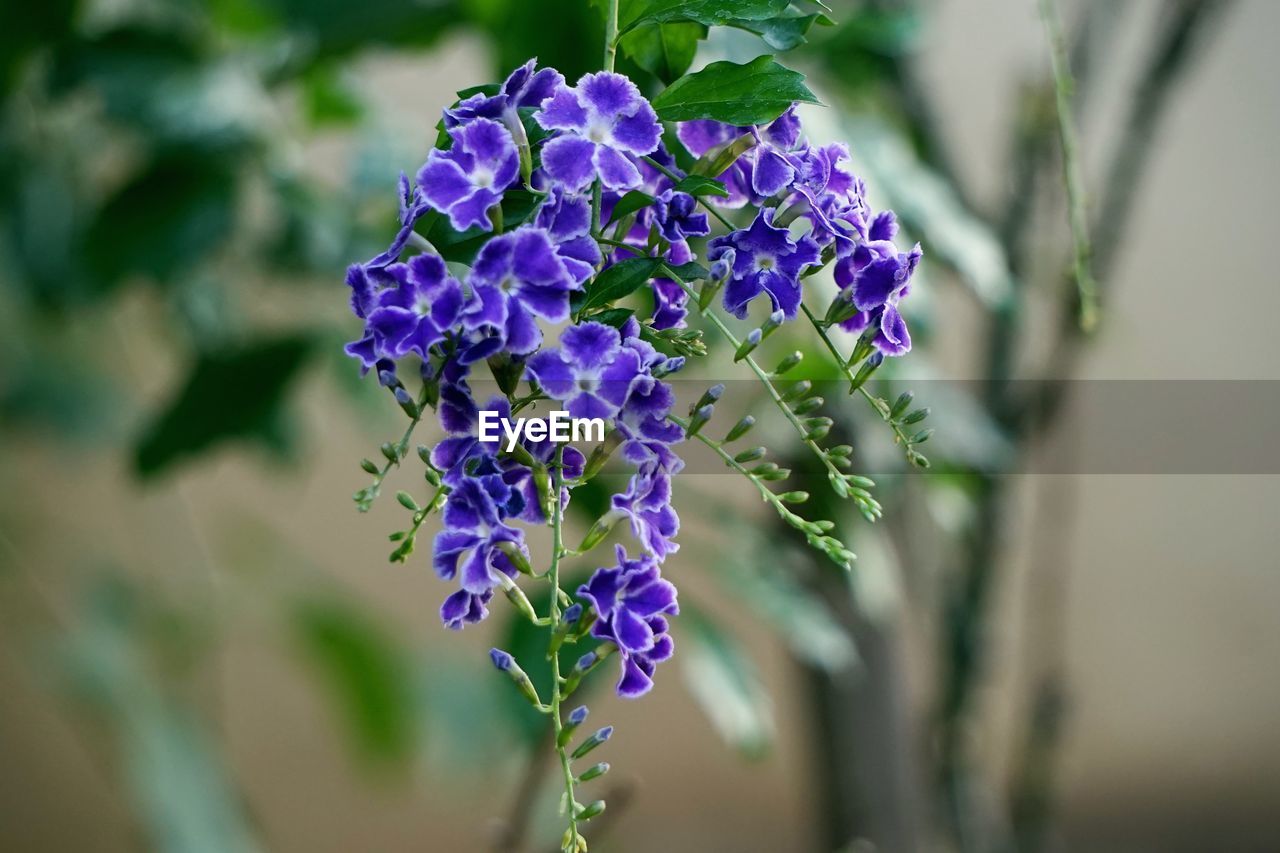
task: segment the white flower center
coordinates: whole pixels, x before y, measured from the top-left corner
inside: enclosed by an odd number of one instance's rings
[[[488,188],[493,185],[495,176],[491,169],[481,166],[477,166],[472,177],[472,182],[475,187],[480,188]]]
[[[755,266],[758,271],[766,271],[774,269],[777,264],[777,259],[771,255],[765,254],[756,255]]]

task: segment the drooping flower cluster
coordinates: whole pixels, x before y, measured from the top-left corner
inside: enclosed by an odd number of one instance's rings
[[[686,431],[672,419],[676,394],[663,379],[685,363],[654,345],[687,325],[690,279],[723,289],[723,307],[741,319],[762,295],[770,305],[769,329],[798,316],[807,275],[830,264],[841,288],[839,322],[886,355],[901,355],[912,345],[899,308],[922,252],[898,250],[894,214],[871,215],[861,182],[850,171],[845,147],[807,143],[794,107],[763,127],[739,127],[708,120],[683,122],[675,133],[686,151],[668,151],[655,110],[627,77],[609,72],[587,74],[571,87],[560,74],[529,61],[498,87],[471,95],[444,112],[442,147],[431,151],[412,182],[402,174],[399,191],[400,230],[386,251],[347,270],[353,311],[364,323],[363,335],[346,349],[379,377],[416,420],[424,404],[434,407],[444,436],[425,452],[429,479],[439,483],[442,528],[433,541],[432,563],[440,578],[458,583],[439,611],[446,626],[456,629],[483,620],[499,586],[518,602],[520,573],[532,571],[525,526],[550,524],[569,505],[572,489],[596,472],[582,447],[524,435],[509,443],[480,437],[481,412],[503,420],[543,404],[607,424],[608,435],[591,457],[602,460],[612,453],[629,467],[629,477],[582,547],[595,546],[615,525],[630,532],[630,550],[618,545],[615,564],[597,569],[570,610],[579,638],[587,634],[616,648],[622,665],[618,693],[635,697],[651,688],[655,665],[673,653],[667,618],[678,613],[675,587],[661,576],[662,561],[678,549],[679,518],[672,504],[672,481],[684,465],[675,450]],[[634,258],[648,258],[653,312],[644,322],[607,299],[592,303],[594,281],[608,268]],[[722,210],[755,209],[750,221],[713,239],[704,194]],[[503,393],[479,406],[471,386],[486,365]],[[415,402],[397,373],[413,358],[425,389]],[[696,264],[701,251],[711,272]]]

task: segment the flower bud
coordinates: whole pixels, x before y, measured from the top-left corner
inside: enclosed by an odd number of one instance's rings
[[[724,442],[731,442],[740,438],[748,432],[755,425],[755,420],[753,416],[749,415],[744,415],[726,435]]]
[[[490,658],[496,668],[508,675],[517,686],[525,697],[535,706],[541,706],[541,701],[534,686],[528,676],[519,666],[510,654],[502,650],[495,648],[490,650]]]
[[[602,776],[609,771],[610,765],[606,762],[599,762],[588,769],[578,776],[576,782],[586,782]]]
[[[799,365],[803,358],[803,354],[797,350],[785,358],[778,365],[773,372],[775,376],[782,376]]]
[[[785,318],[785,314],[780,310],[776,310],[770,314],[766,321],[761,328],[762,336],[766,338],[782,324]]]
[[[389,442],[384,442],[379,448],[381,453],[388,461],[395,462],[399,462],[399,454],[397,448]]]
[[[763,334],[760,328],[757,328],[748,333],[745,339],[740,345],[735,353],[734,358],[735,362],[741,361],[757,348],[763,338]]]
[[[411,418],[418,418],[420,414],[420,410],[417,404],[408,392],[403,386],[395,387],[394,396],[401,409]]]
[[[367,473],[374,475],[379,474],[379,468],[370,460],[366,458],[361,460],[360,467]]]
[[[763,458],[766,454],[766,449],[760,445],[742,452],[738,454],[734,457],[734,461],[740,464],[756,461]]]
[[[417,512],[419,507],[413,497],[404,491],[398,491],[396,495],[397,501],[405,508],[413,512]]]
[[[901,393],[890,409],[890,418],[897,419],[907,410],[913,399],[913,394],[909,391]]]
[[[613,733],[613,726],[607,726],[600,729],[580,744],[571,754],[571,758],[574,760],[580,759],[602,744],[608,741]]]
[[[797,415],[807,415],[820,409],[825,402],[824,398],[820,396],[813,396],[804,400],[793,408],[793,412]]]
[[[725,387],[723,383],[719,383],[707,389],[702,395],[699,400],[690,410],[696,410],[713,403],[717,402],[723,394]]]
[[[599,815],[605,811],[606,803],[602,800],[597,800],[581,808],[576,815],[576,819],[580,822],[585,822]]]
[[[812,383],[808,380],[801,380],[782,393],[781,397],[784,402],[789,402],[806,396],[812,389]]]
[[[912,425],[920,422],[926,419],[929,415],[931,411],[928,407],[912,411],[902,419],[902,425]]]
[[[574,732],[588,717],[588,708],[584,705],[576,708],[567,715],[557,739],[558,746],[563,747],[571,738]]]
[[[710,419],[714,410],[712,405],[708,404],[698,409],[693,414],[686,428],[685,433],[686,437],[694,437]]]
[[[600,543],[608,534],[612,528],[622,516],[622,513],[611,510],[597,520],[589,530],[576,550],[580,553],[586,553]]]

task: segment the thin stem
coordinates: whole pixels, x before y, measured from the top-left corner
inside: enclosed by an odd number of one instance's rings
[[[824,465],[832,479],[844,480],[847,476],[831,460],[827,453],[809,435],[809,431],[782,398],[769,376],[760,366],[751,355],[747,355],[743,359],[762,384],[770,398],[781,411],[801,437],[802,441]],[[736,350],[740,348],[742,343],[716,314],[709,308],[701,313]],[[697,304],[697,295],[688,284],[664,265],[659,269],[672,280],[677,281],[693,301]]]
[[[608,0],[605,17],[605,30],[603,68],[606,72],[614,71],[618,37],[618,14],[619,0]]]
[[[560,670],[559,653],[554,651],[550,654],[553,677],[550,711],[552,717],[556,748],[564,778],[566,805],[569,825],[567,850],[577,851],[580,847],[577,817],[575,810],[574,779],[566,744],[560,743],[563,724],[561,717],[561,705],[564,682]],[[561,591],[559,581],[560,561],[564,551],[562,530],[563,512],[560,497],[563,480],[562,462],[563,444],[557,447],[552,474],[552,524],[553,536],[551,564],[548,572],[552,589],[549,608],[552,632],[558,624],[561,614]],[[614,6],[616,15],[616,0]]]
[[[1097,286],[1090,269],[1091,251],[1084,185],[1078,150],[1077,132],[1072,107],[1073,83],[1061,22],[1053,0],[1039,0],[1039,9],[1050,50],[1050,61],[1055,84],[1055,98],[1070,226],[1072,232],[1074,252],[1074,269],[1079,299],[1079,322],[1081,330],[1087,333],[1095,329],[1098,318],[1098,303]]]
[[[885,423],[889,424],[899,442],[910,452],[911,448],[910,438],[902,428],[889,414],[888,410],[883,407],[874,395],[870,394],[864,385],[860,384],[847,361],[818,319],[807,305],[801,304],[801,309],[834,359],[843,376],[872,407]]]

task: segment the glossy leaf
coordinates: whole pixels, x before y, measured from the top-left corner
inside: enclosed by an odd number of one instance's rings
[[[677,191],[685,192],[698,197],[707,196],[728,197],[728,191],[722,182],[713,178],[700,175],[688,175],[677,183],[675,187]]]
[[[662,262],[658,258],[638,257],[624,260],[606,269],[588,284],[585,296],[578,310],[585,311],[628,296],[653,278]]]
[[[622,38],[619,45],[621,51],[643,69],[655,75],[664,83],[669,84],[687,72],[696,54],[698,42],[707,37],[707,26],[694,22],[677,22],[673,23],[648,23],[640,25]]]
[[[662,119],[672,121],[711,119],[735,125],[763,124],[776,118],[794,102],[818,103],[817,99],[804,84],[804,76],[780,65],[768,56],[762,56],[745,65],[724,61],[712,63],[702,70],[682,77],[653,99],[653,105]]]
[[[616,222],[628,215],[636,212],[654,203],[655,197],[638,190],[632,190],[624,195],[615,205],[610,218],[610,223]]]
[[[746,20],[734,20],[728,25],[757,34],[771,47],[780,51],[790,50],[806,42],[806,35],[814,24],[829,21],[824,15],[816,14],[796,16],[782,16],[758,21]]]
[[[790,4],[790,0],[629,0],[621,4],[619,12],[619,29],[622,34],[643,23],[664,23],[682,21],[691,21],[706,25],[721,25],[733,20],[762,20],[779,16]]]

